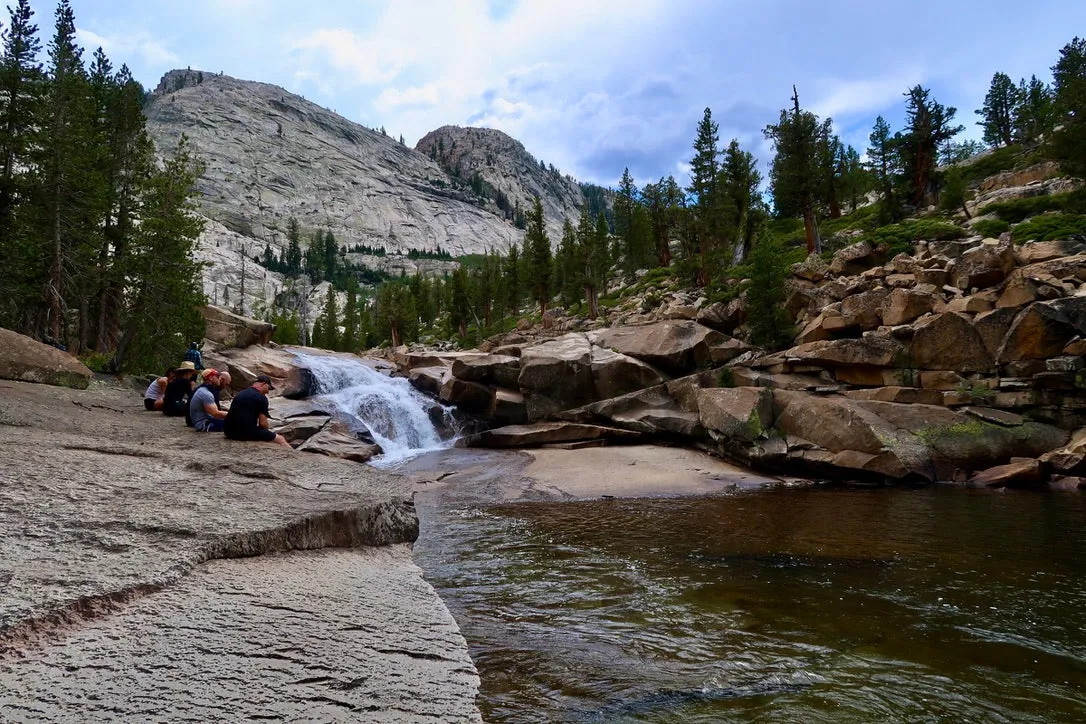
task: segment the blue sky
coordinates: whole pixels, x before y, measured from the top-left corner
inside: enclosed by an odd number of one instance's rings
[[[126,62],[138,80],[152,89],[165,70],[188,67],[277,84],[368,126],[381,126],[410,143],[444,123],[499,128],[523,142],[531,153],[580,179],[613,186],[627,165],[640,185],[671,173],[683,178],[697,123],[707,105],[720,125],[722,146],[734,137],[765,162],[771,153],[760,132],[788,104],[794,82],[804,106],[834,120],[841,137],[863,152],[874,117],[881,112],[897,130],[903,117],[902,93],[916,82],[927,86],[938,101],[955,107],[970,136],[979,137],[974,110],[979,107],[993,72],[1004,71],[1016,79],[1033,74],[1048,80],[1059,49],[1077,33],[1086,33],[1086,2],[1072,0],[898,0],[894,2],[843,0],[418,0],[188,0],[71,0],[87,57],[100,44],[117,66]],[[51,34],[55,1],[31,0],[44,40]]]

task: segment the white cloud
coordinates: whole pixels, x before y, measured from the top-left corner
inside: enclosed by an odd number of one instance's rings
[[[375,107],[381,111],[389,111],[407,108],[421,108],[438,106],[440,99],[440,90],[436,84],[428,84],[424,86],[409,87],[401,91],[395,88],[387,88],[381,92],[374,102]]]
[[[155,67],[175,66],[180,64],[180,58],[166,47],[164,43],[154,38],[146,32],[139,32],[121,36],[110,36],[102,35],[79,27],[76,32],[77,41],[88,51],[101,47],[118,68],[123,62],[131,65],[136,55],[144,64]]]
[[[877,78],[847,81],[835,80],[823,80],[819,84],[823,94],[808,108],[814,113],[823,118],[830,117],[834,118],[861,113],[870,114],[900,103],[905,90],[925,80],[925,72],[920,66],[913,66],[904,68],[890,75],[882,75]]]

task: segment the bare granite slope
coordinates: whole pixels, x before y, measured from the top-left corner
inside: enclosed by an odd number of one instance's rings
[[[357,464],[195,433],[178,420],[143,411],[139,393],[98,382],[85,391],[3,381],[0,385],[0,686],[0,710],[17,719],[64,721],[87,718],[223,720],[256,717],[328,721],[363,716],[372,721],[479,721],[474,699],[479,681],[454,621],[411,560],[408,544],[418,536],[418,522],[406,480]]]
[[[172,71],[165,75],[146,109],[148,129],[161,152],[172,150],[184,132],[207,167],[199,186],[203,214],[256,241],[283,247],[288,218],[295,217],[303,230],[329,229],[341,243],[382,246],[391,251],[440,246],[454,255],[505,249],[522,235],[513,225],[478,207],[469,191],[456,188],[447,174],[429,158],[387,136],[365,128],[277,86],[193,71]]]

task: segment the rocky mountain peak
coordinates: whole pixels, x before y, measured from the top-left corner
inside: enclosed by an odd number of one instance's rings
[[[478,193],[487,199],[486,203],[494,212],[513,221],[516,206],[527,212],[537,194],[541,199],[551,240],[555,245],[560,238],[563,220],[568,217],[575,222],[585,201],[580,185],[570,176],[564,175],[552,165],[546,165],[527,151],[521,143],[499,130],[447,125],[430,132],[416,143],[416,150],[434,161],[452,177],[468,184]]]

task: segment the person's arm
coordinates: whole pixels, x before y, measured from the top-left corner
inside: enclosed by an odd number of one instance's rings
[[[268,416],[263,413],[259,413],[257,421],[259,426],[265,429],[270,429],[270,422]]]
[[[227,412],[218,408],[216,403],[212,402],[210,403],[204,403],[203,408],[205,412],[210,416],[217,419],[225,419]]]

